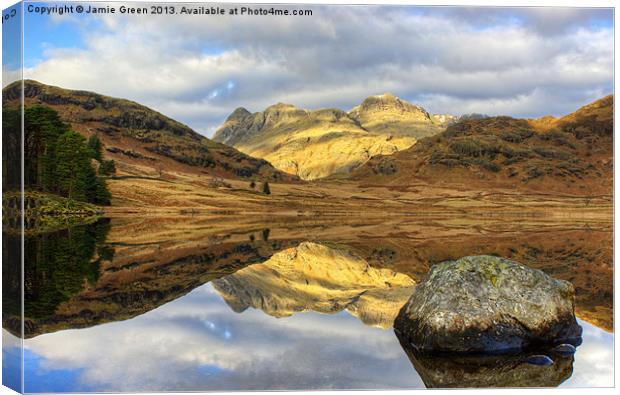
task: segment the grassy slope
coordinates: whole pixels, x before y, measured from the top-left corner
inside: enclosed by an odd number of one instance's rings
[[[158,175],[164,170],[175,171],[179,170],[210,176],[247,179],[252,178],[269,180],[294,181],[294,177],[277,171],[266,161],[250,157],[230,147],[215,142],[195,132],[186,126],[142,105],[126,100],[113,98],[86,91],[76,91],[45,85],[35,81],[25,80],[24,85],[25,105],[41,104],[52,107],[58,112],[63,120],[71,124],[74,129],[87,136],[97,134],[103,142],[106,149],[105,156],[120,163],[119,170],[133,175]],[[18,82],[3,88],[3,106],[18,105],[21,90]]]
[[[396,185],[405,186],[417,181],[481,190],[499,188],[574,195],[611,195],[613,156],[612,150],[613,110],[613,97],[608,96],[560,119],[526,120],[503,117],[463,121],[449,127],[441,134],[421,140],[413,147],[390,156],[375,157],[353,175],[353,179],[365,184]]]

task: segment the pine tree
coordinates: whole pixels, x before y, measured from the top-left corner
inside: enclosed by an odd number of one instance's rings
[[[102,178],[98,177],[97,182],[95,188],[95,197],[92,202],[96,204],[103,205],[110,205],[111,194],[107,188],[105,182]]]
[[[3,190],[18,190],[21,185],[21,149],[22,145],[21,130],[21,112],[17,109],[7,109],[2,109],[2,160],[3,172],[2,174]]]
[[[98,176],[91,162],[93,158],[102,162],[102,144],[97,136],[92,136],[88,141],[78,133],[72,131],[68,125],[62,122],[56,111],[48,107],[36,105],[26,108],[24,112],[25,128],[24,153],[24,180],[26,188],[37,189],[78,200],[99,204],[109,204],[111,197],[104,180]],[[103,161],[103,174],[112,174],[116,171],[114,161]],[[7,113],[9,120],[16,118]]]
[[[116,169],[114,160],[106,160],[102,161],[100,166],[99,169],[99,174],[104,176],[108,176],[116,173]]]
[[[26,108],[24,112],[24,129],[25,133],[24,146],[24,182],[27,187],[52,192],[56,192],[56,178],[54,171],[56,164],[55,154],[58,137],[70,129],[68,125],[62,122],[56,111],[48,107],[37,105]]]
[[[93,158],[100,162],[102,161],[102,153],[103,147],[101,142],[97,135],[92,135],[88,140],[87,144],[88,148],[92,151],[92,158]]]
[[[87,193],[88,188],[93,188],[94,183],[93,178],[94,171],[90,162],[90,151],[85,144],[85,138],[76,132],[71,131],[67,131],[59,137],[56,146],[56,159],[57,165],[55,170],[56,174],[58,188],[61,195],[78,200],[89,201],[92,196]]]

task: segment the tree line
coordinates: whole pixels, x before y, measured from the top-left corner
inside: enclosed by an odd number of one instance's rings
[[[88,139],[71,129],[69,125],[63,122],[56,111],[46,106],[35,105],[24,109],[24,139],[23,143],[24,159],[24,187],[98,205],[109,205],[111,196],[103,177],[115,173],[115,165],[113,161],[104,161],[102,157],[103,146],[98,137],[94,135]],[[8,151],[20,153],[21,138],[20,117],[19,109],[3,109],[3,131],[7,137],[4,142],[9,142],[9,147],[3,147]],[[3,181],[3,187],[8,188],[18,186],[19,166],[20,160],[9,163],[3,159],[4,172],[10,172]],[[99,165],[97,171],[95,165]]]

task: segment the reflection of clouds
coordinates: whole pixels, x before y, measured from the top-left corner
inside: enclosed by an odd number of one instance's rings
[[[573,366],[573,376],[562,386],[583,387],[612,387],[614,384],[614,337],[612,333],[605,332],[586,322],[579,320],[579,324],[583,327],[583,344],[578,347]]]
[[[2,384],[20,393],[21,385],[21,339],[6,331],[3,327],[2,334]]]
[[[364,326],[360,321],[346,313],[323,315],[315,313],[300,313],[288,318],[276,319],[251,308],[240,314],[233,313],[208,283],[186,296],[134,319],[77,330],[69,330],[39,336],[26,341],[27,355],[37,355],[39,375],[26,378],[26,388],[36,380],[39,387],[60,371],[80,372],[70,388],[75,390],[120,391],[259,389],[370,388],[417,388],[424,387],[392,331]],[[613,384],[613,336],[581,321],[584,331],[584,344],[578,348],[573,376],[563,386],[599,386]]]
[[[41,368],[50,372],[59,369],[83,369],[79,379],[81,385],[101,390],[174,390],[300,388],[387,388],[420,387],[421,383],[391,331],[367,327],[348,314],[326,315],[305,313],[282,319],[274,319],[259,311],[251,309],[241,314],[232,313],[209,284],[182,298],[134,319],[80,330],[69,330],[40,336],[26,341],[26,346],[36,354],[42,357]]]

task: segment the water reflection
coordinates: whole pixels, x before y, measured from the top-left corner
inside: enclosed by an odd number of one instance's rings
[[[26,337],[37,332],[39,326],[58,321],[54,314],[60,306],[81,292],[92,287],[99,279],[101,262],[113,260],[114,249],[104,244],[110,225],[109,219],[101,219],[93,224],[77,226],[53,232],[28,235],[24,237],[24,332]],[[3,238],[6,242],[6,266],[12,268],[20,268],[22,264],[19,260],[20,236],[12,234],[3,234]],[[20,307],[10,304],[3,312],[3,327],[17,334],[21,329],[15,323],[19,323]],[[3,285],[8,286],[9,295],[19,291],[12,288],[21,286],[17,281],[8,281]],[[67,324],[60,321],[60,325]]]
[[[573,370],[574,355],[561,355],[556,353],[546,352],[554,360],[552,364],[543,366],[530,363],[527,358],[535,354],[497,355],[478,356],[450,355],[430,355],[419,352],[399,338],[401,344],[411,362],[427,388],[479,388],[502,387],[556,387],[571,377]]]
[[[257,308],[274,317],[286,317],[302,311],[312,311],[331,314],[345,310],[358,318],[368,325],[391,328],[396,316],[413,291],[415,283],[409,276],[395,272],[389,269],[379,269],[371,267],[368,262],[351,251],[345,246],[304,242],[296,247],[285,250],[274,255],[265,263],[252,265],[220,279],[214,280],[213,284],[234,312],[243,312],[249,307]]]
[[[86,329],[61,331],[26,340],[26,390],[33,392],[48,390],[53,386],[55,391],[117,391],[287,389],[350,388],[355,389],[376,388],[389,389],[426,387],[419,373],[414,369],[393,332],[365,325],[346,311],[331,315],[309,312],[277,319],[255,309],[249,309],[241,313],[233,313],[210,283],[177,300],[131,320],[106,324]],[[557,376],[543,374],[545,367],[535,366],[530,373],[541,372],[541,378],[535,385],[554,386],[564,379],[564,386],[604,386],[613,383],[613,336],[580,320],[584,330],[584,341],[575,355],[574,372],[570,375],[570,365],[561,365]],[[594,349],[598,364],[581,363]],[[490,375],[485,378],[491,384],[495,376]],[[61,377],[72,377],[72,380],[57,380]]]
[[[412,288],[433,262],[474,254],[495,254],[510,257],[573,282],[577,287],[577,308],[579,315],[604,327],[611,325],[611,254],[610,228],[552,226],[555,238],[543,237],[540,227],[519,226],[492,232],[472,225],[440,221],[385,223],[364,220],[360,223],[286,222],[256,222],[224,223],[220,220],[193,218],[114,219],[32,238],[28,242],[26,269],[28,304],[26,308],[26,391],[107,391],[323,389],[417,388],[427,386],[545,386],[597,386],[613,384],[612,335],[583,321],[584,342],[573,359],[560,360],[551,368],[521,364],[521,360],[468,361],[415,358],[404,350],[391,329],[394,316],[410,295]],[[5,356],[16,350],[9,342],[15,338],[5,331]],[[10,320],[2,319],[5,328],[11,330]]]

